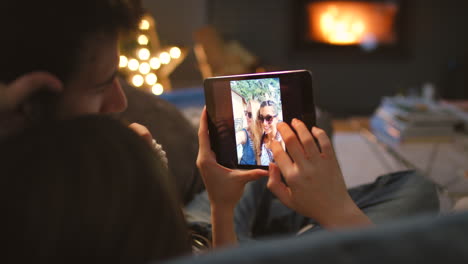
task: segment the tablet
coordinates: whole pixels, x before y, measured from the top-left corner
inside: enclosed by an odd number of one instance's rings
[[[204,89],[208,120],[208,124],[211,146],[216,155],[218,163],[229,168],[248,169],[260,168],[267,169],[270,162],[276,162],[268,144],[274,139],[281,142],[284,148],[284,143],[276,127],[278,123],[285,122],[289,124],[294,117],[303,121],[309,129],[316,124],[316,120],[311,73],[306,70],[295,70],[293,71],[269,72],[208,78],[204,82]]]

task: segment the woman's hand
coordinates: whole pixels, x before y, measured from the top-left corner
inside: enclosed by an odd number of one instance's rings
[[[242,196],[245,184],[252,180],[256,180],[264,176],[268,176],[268,172],[260,169],[241,171],[243,170],[234,170],[224,167],[217,163],[215,155],[211,148],[207,124],[207,118],[206,109],[204,109],[201,116],[198,134],[199,142],[199,150],[197,160],[197,166],[199,169],[207,190],[212,206],[233,209],[241,197]]]
[[[267,171],[257,169],[245,171],[237,170],[232,170],[222,166],[217,163],[215,155],[211,149],[207,124],[207,114],[205,108],[202,113],[200,121],[200,125],[198,134],[199,140],[199,150],[197,160],[197,166],[203,179],[207,191],[211,205],[211,218],[213,229],[213,244],[215,247],[231,245],[238,243],[234,229],[234,209],[237,203],[240,199],[243,193],[245,184],[250,181],[255,180],[268,175]]]
[[[26,119],[21,109],[21,106],[29,96],[40,89],[46,89],[53,92],[59,92],[63,89],[62,84],[56,77],[49,73],[45,72],[34,72],[23,75],[9,84],[4,84],[0,83],[0,137],[9,133],[23,126]]]
[[[337,160],[330,140],[323,130],[313,127],[310,133],[304,123],[294,118],[291,126],[297,131],[297,136],[285,122],[278,124],[278,128],[286,145],[289,155],[283,150],[279,142],[273,142],[272,149],[277,165],[270,163],[270,177],[267,186],[285,205],[305,216],[315,219],[326,228],[336,228],[340,227],[371,224],[370,221],[356,205],[349,195]],[[282,173],[287,185],[282,182],[280,172]],[[315,142],[314,137],[318,140],[321,152]]]

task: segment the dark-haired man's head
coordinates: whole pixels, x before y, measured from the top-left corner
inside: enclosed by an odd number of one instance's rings
[[[126,98],[122,91],[116,75],[118,67],[118,39],[120,35],[136,28],[142,13],[142,8],[139,0],[84,0],[78,1],[48,0],[28,0],[24,1],[1,1],[0,6],[3,14],[0,18],[0,31],[3,40],[0,44],[0,51],[2,58],[0,62],[0,82],[9,83],[24,74],[35,71],[46,71],[56,76],[64,84],[64,90],[59,96],[56,113],[60,117],[68,117],[82,114],[118,112],[124,110],[126,106]]]

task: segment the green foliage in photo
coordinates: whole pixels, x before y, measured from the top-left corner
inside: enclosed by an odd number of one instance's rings
[[[231,81],[231,89],[237,93],[241,96],[247,101],[249,101],[253,99],[259,101],[257,102],[262,102],[266,100],[272,100],[279,104],[280,104],[280,87],[279,78],[268,78],[266,79],[243,80],[239,81]]]

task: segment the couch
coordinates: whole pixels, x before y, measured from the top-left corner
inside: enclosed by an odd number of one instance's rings
[[[124,91],[127,96],[128,102],[128,107],[124,112],[119,114],[118,118],[125,120],[130,123],[137,122],[147,127],[158,143],[162,145],[168,157],[170,174],[174,177],[175,182],[180,197],[185,204],[193,198],[193,195],[204,189],[203,181],[199,176],[195,164],[198,148],[198,142],[196,129],[175,105],[162,98],[132,87],[122,82]]]
[[[421,216],[365,229],[345,230],[341,231],[313,233],[296,237],[270,239],[269,241],[260,241],[243,244],[237,248],[218,250],[194,257],[185,257],[167,262],[167,264],[177,264],[246,263],[266,263],[270,264],[285,263],[293,264],[304,263],[319,263],[336,264],[340,263],[353,264],[371,264],[375,263],[384,264],[446,263],[455,264],[468,263],[468,256],[466,232],[468,232],[468,212],[439,216]]]

